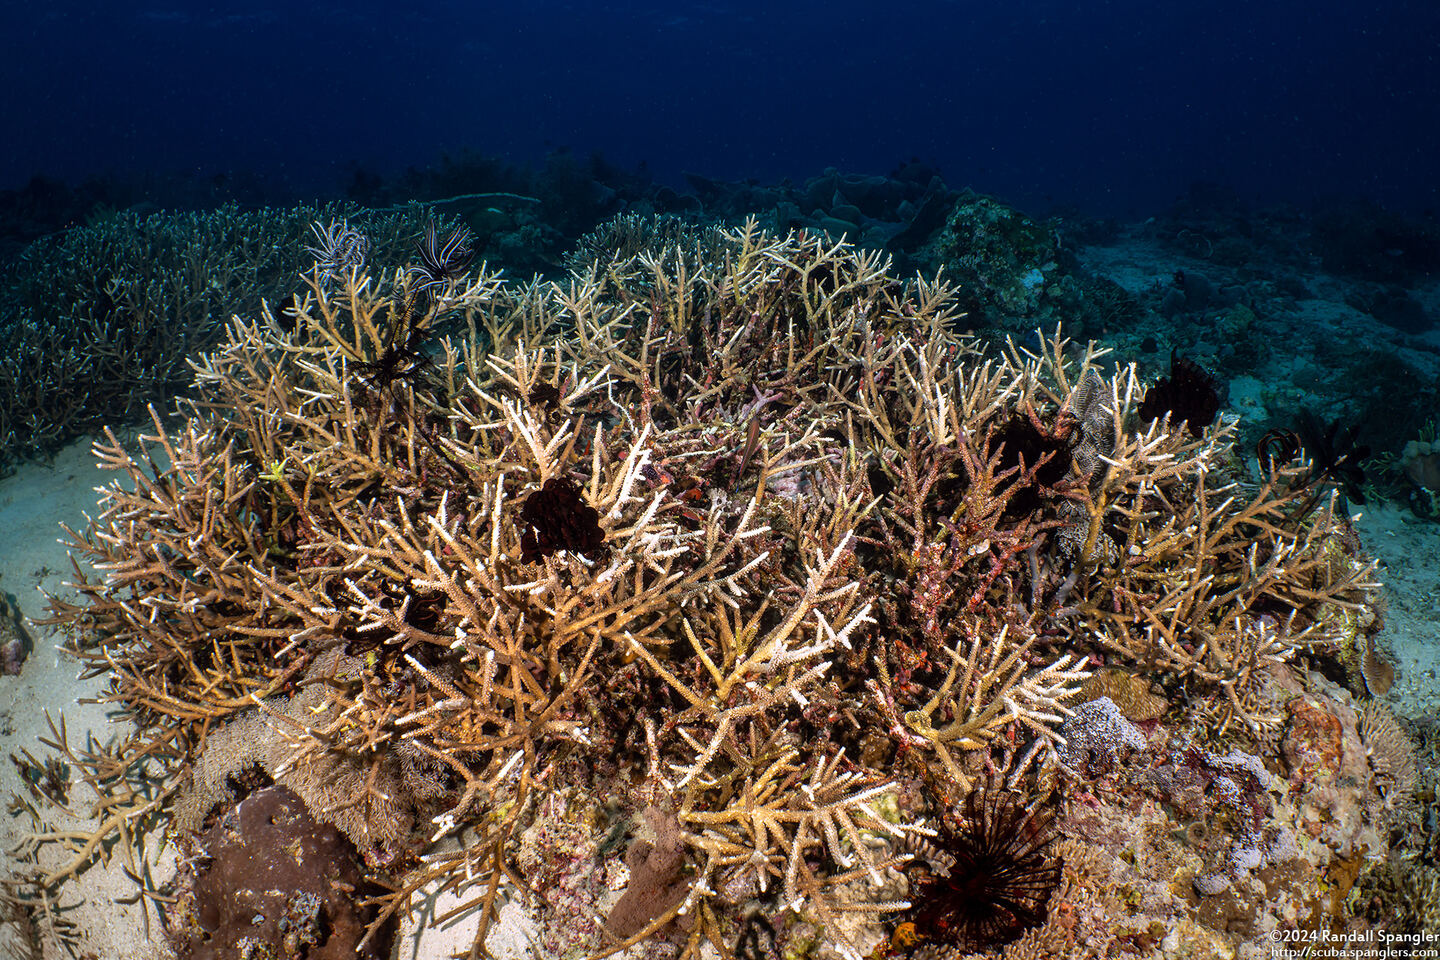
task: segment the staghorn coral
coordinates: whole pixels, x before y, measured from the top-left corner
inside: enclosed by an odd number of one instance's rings
[[[74,904],[61,905],[47,888],[30,877],[0,879],[0,949],[6,957],[16,960],[43,960],[48,956],[81,956],[85,937],[80,925],[67,914]]]
[[[342,221],[316,231],[320,248],[301,248],[316,218],[338,216],[342,211],[306,207],[244,211],[232,205],[206,212],[140,214],[129,212],[112,213],[32,243],[0,281],[0,339],[9,345],[0,360],[0,474],[15,462],[46,455],[80,432],[144,416],[147,402],[165,401],[191,384],[190,361],[223,341],[227,320],[236,313],[254,314],[264,300],[276,304],[292,286],[297,272],[319,258],[323,273],[363,263],[360,228],[369,232],[378,251],[388,255],[400,247],[400,237],[412,229],[413,214],[357,214],[355,229]]]
[[[271,775],[344,784],[348,804],[297,788],[317,817],[342,825],[391,876],[374,928],[434,893],[454,893],[479,916],[478,952],[507,895],[545,885],[535,857],[549,797],[608,795],[629,820],[668,810],[649,884],[665,891],[610,932],[574,949],[608,953],[647,939],[671,937],[684,957],[733,946],[742,912],[759,904],[779,936],[807,926],[836,953],[861,954],[879,916],[898,910],[891,867],[1003,757],[1011,789],[1062,745],[1058,733],[1096,659],[1185,686],[1198,716],[1218,729],[1264,727],[1262,691],[1272,664],[1328,642],[1326,609],[1361,605],[1370,567],[1330,562],[1335,520],[1329,507],[1295,522],[1295,463],[1250,488],[1225,471],[1229,424],[1193,437],[1158,423],[1137,427],[1135,371],[1102,374],[1099,349],[1073,350],[1058,332],[1033,353],[1013,346],[989,358],[956,332],[953,293],[945,284],[891,279],[880,257],[804,234],[772,238],[751,225],[727,235],[728,255],[717,261],[667,248],[556,284],[507,285],[492,275],[309,271],[284,323],[237,317],[220,347],[197,364],[197,394],[132,451],[110,436],[96,450],[117,475],[100,517],[75,539],[77,601],[53,600],[57,619],[78,629],[73,653],[111,681],[108,696],[137,726],[125,749],[162,765],[153,810],[168,809],[191,764],[185,819],[224,789],[241,731],[264,722]],[[569,825],[598,859],[611,828],[584,821]],[[927,801],[900,805],[916,781]]]
[[[704,264],[719,262],[732,243],[721,228],[702,226],[672,214],[643,214],[631,212],[614,216],[580,237],[572,251],[565,256],[565,267],[575,274],[583,274],[588,269],[602,273],[615,268],[633,268],[642,252],[654,256],[671,247],[688,260],[687,267],[692,270]]]
[[[1179,431],[1125,430],[1137,384],[1118,378],[1112,385],[1119,442],[1083,507],[1091,522],[1080,559],[1096,559],[1095,545],[1108,539],[1114,545],[1101,557],[1101,570],[1072,572],[1060,595],[1070,603],[1066,611],[1106,650],[1126,662],[1196,680],[1220,690],[1224,697],[1209,699],[1202,712],[1219,733],[1238,721],[1253,734],[1277,727],[1282,718],[1262,705],[1266,673],[1302,648],[1336,649],[1341,639],[1330,621],[1348,611],[1362,610],[1372,598],[1374,563],[1337,561],[1333,554],[1347,535],[1332,497],[1318,516],[1309,516],[1305,467],[1294,462],[1278,466],[1258,485],[1246,485],[1218,470],[1234,424],[1223,424],[1196,440]]]
[[[174,803],[174,823],[185,830],[200,831],[215,806],[240,800],[230,785],[256,766],[272,781],[295,792],[317,819],[339,828],[370,863],[387,864],[395,858],[414,825],[413,806],[440,791],[428,782],[409,751],[377,754],[346,747],[347,713],[356,703],[343,695],[347,686],[363,682],[359,661],[331,653],[317,659],[305,676],[306,685],[289,698],[279,697],[261,701],[256,709],[242,713],[207,738],[206,746]]]

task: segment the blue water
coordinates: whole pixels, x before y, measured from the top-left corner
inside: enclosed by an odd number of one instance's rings
[[[1239,2],[954,2],[630,3],[421,3],[417,13],[391,3],[5,3],[1,14],[0,189],[20,187],[36,173],[72,182],[93,174],[251,177],[278,197],[338,194],[358,167],[386,176],[464,148],[529,164],[561,144],[679,185],[686,171],[717,178],[802,179],[827,167],[881,174],[914,155],[938,168],[952,185],[968,185],[1022,205],[1061,204],[1115,216],[1152,212],[1200,180],[1218,183],[1254,202],[1301,202],[1358,194],[1413,213],[1435,204],[1440,163],[1440,5],[1431,0]]]

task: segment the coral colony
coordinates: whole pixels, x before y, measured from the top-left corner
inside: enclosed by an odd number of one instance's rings
[[[488,956],[504,910],[529,912],[540,957],[1046,957],[1140,953],[1171,937],[1192,954],[1266,936],[1291,902],[1290,923],[1343,903],[1385,808],[1399,820],[1417,773],[1406,734],[1382,708],[1353,709],[1376,665],[1373,571],[1334,505],[1345,456],[1315,468],[1298,446],[1246,464],[1205,372],[1179,357],[1155,387],[1057,333],[989,354],[957,332],[956,291],[942,282],[894,279],[880,257],[806,232],[769,236],[754,225],[598,254],[566,283],[515,285],[472,265],[468,234],[429,223],[413,266],[366,267],[372,245],[348,223],[315,224],[304,286],[259,317],[238,317],[196,370],[198,392],[132,450],[111,434],[95,448],[114,480],[97,519],[73,536],[78,601],[53,600],[54,620],[133,728],[114,744],[72,747],[58,724],[49,745],[99,798],[92,824],[49,826],[43,761],[30,757],[36,834],[24,848],[53,933],[56,890],[99,857],[122,857],[181,957],[388,956],[395,929],[439,891],[478,926],[470,955]],[[143,837],[164,825],[182,852],[177,876],[151,878]],[[289,850],[306,869],[272,868]]]

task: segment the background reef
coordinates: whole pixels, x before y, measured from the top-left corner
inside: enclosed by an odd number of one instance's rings
[[[10,904],[38,942],[68,939],[55,897],[100,857],[122,857],[180,954],[243,948],[219,902],[257,883],[229,846],[301,844],[351,879],[356,895],[337,903],[302,887],[261,909],[271,947],[299,950],[322,928],[359,924],[372,950],[438,890],[476,921],[474,950],[502,950],[503,918],[528,911],[540,955],[588,956],[634,946],[642,956],[1248,955],[1278,929],[1431,930],[1424,906],[1435,882],[1429,753],[1379,701],[1395,677],[1377,637],[1385,619],[1380,587],[1342,499],[1374,495],[1354,434],[1217,415],[1228,370],[1197,331],[1234,295],[1179,275],[1137,293],[1093,273],[1059,221],[1036,221],[915,168],[887,179],[824,174],[799,189],[701,183],[694,197],[651,195],[574,242],[556,281],[504,281],[478,260],[527,230],[540,200],[512,189],[446,203],[443,223],[409,209],[151,219],[144,235],[204,236],[204,222],[291,236],[237,262],[191,253],[191,288],[218,298],[186,314],[192,293],[140,312],[195,332],[165,342],[164,377],[189,356],[194,387],[174,410],[157,405],[137,446],[108,431],[96,451],[117,475],[91,525],[73,530],[75,594],[53,597],[53,622],[131,726],[110,744],[72,744],[57,720],[44,755],[15,759],[29,786],[12,808],[33,827]],[[137,243],[139,221],[123,216],[42,243],[97,258]],[[1211,235],[1144,225],[1139,241],[1211,264]],[[181,855],[175,877],[155,877],[144,838],[167,827]],[[730,228],[693,214],[726,204],[766,204],[766,219]],[[72,782],[99,797],[93,822],[57,826]],[[1128,346],[1129,358],[1066,340],[1053,321],[1075,325]],[[70,279],[80,317],[121,285]],[[289,839],[246,826],[264,804],[284,811]],[[1008,903],[1008,924],[976,921],[965,903]],[[1126,324],[1159,316],[1174,324],[1133,344]],[[120,411],[64,417],[49,441]],[[132,405],[175,389],[157,373],[149,392],[117,391]],[[890,248],[921,274],[891,272]],[[46,276],[75,260],[50,253]]]
[[[210,191],[97,182],[73,189],[38,181],[23,190],[0,192],[0,208],[16,212],[2,221],[17,231],[0,292],[0,333],[10,345],[0,366],[0,473],[106,422],[144,417],[144,405],[188,388],[187,359],[216,344],[231,314],[254,315],[264,301],[278,307],[304,262],[310,222],[349,218],[372,239],[377,257],[399,263],[432,209],[444,224],[468,226],[476,258],[516,276],[558,277],[595,256],[630,255],[664,235],[692,242],[709,226],[758,217],[767,230],[815,230],[891,256],[897,276],[941,274],[956,284],[965,327],[994,344],[1063,322],[1069,336],[1100,339],[1149,380],[1166,374],[1174,352],[1215,376],[1230,407],[1243,414],[1240,442],[1251,447],[1270,429],[1297,430],[1309,420],[1315,440],[1329,429],[1370,450],[1363,488],[1431,515],[1440,472],[1431,450],[1440,379],[1434,318],[1440,305],[1433,276],[1440,259],[1440,231],[1431,218],[1407,216],[1357,202],[1260,209],[1216,185],[1198,184],[1164,214],[1133,225],[1060,208],[1046,218],[1028,216],[991,197],[950,187],[933,166],[910,160],[881,177],[827,171],[798,183],[723,182],[693,175],[684,192],[605,162],[561,151],[533,170],[476,154],[461,154],[393,179],[361,177],[351,187],[352,203],[273,210],[213,205]],[[163,195],[195,212],[168,214],[136,196]]]

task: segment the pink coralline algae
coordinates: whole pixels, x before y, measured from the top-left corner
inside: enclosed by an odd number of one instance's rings
[[[1269,793],[1277,784],[1259,757],[1236,750],[1220,755],[1190,745],[1172,751],[1167,762],[1151,772],[1151,784],[1165,800],[1190,818],[1214,823],[1217,814],[1228,811],[1233,821],[1233,834],[1223,859],[1212,871],[1195,876],[1193,887],[1203,897],[1218,894],[1264,866],[1293,859],[1297,854],[1294,836],[1290,831],[1270,823],[1273,807]]]
[[[1340,767],[1343,749],[1342,724],[1338,718],[1304,697],[1296,697],[1287,704],[1287,711],[1290,715],[1281,746],[1281,751],[1294,783],[1322,784],[1333,780]]]
[[[1299,856],[1294,834],[1286,828],[1270,825],[1262,829],[1246,832],[1232,842],[1227,859],[1214,871],[1196,876],[1193,883],[1195,891],[1202,896],[1214,895],[1222,892],[1251,873],[1268,865],[1286,862]]]

